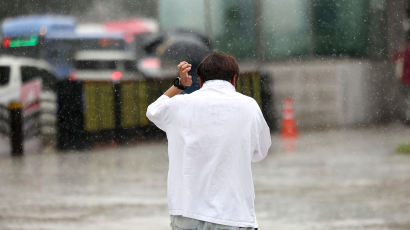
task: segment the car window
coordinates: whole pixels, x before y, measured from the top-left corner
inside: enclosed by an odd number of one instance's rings
[[[23,84],[27,82],[32,80],[37,77],[40,77],[40,74],[38,69],[34,67],[28,66],[22,66],[21,69],[22,76],[22,80]]]
[[[79,61],[75,61],[75,68],[79,70],[107,70],[105,69],[113,70],[117,68],[118,62],[113,60],[103,61],[97,60],[99,61],[93,60],[83,60]]]
[[[9,81],[10,75],[10,67],[4,66],[0,66],[0,86],[6,85]]]
[[[42,81],[42,87],[45,89],[53,90],[55,86],[56,80],[56,79],[55,75],[54,75],[48,71],[47,70],[29,66],[22,66],[21,68],[22,76],[22,80],[23,84],[36,78],[40,78]]]

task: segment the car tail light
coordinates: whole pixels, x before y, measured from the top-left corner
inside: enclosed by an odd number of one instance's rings
[[[7,37],[6,37],[4,38],[3,38],[2,42],[2,46],[5,48],[9,48],[11,43],[11,38]]]
[[[111,43],[112,42],[108,39],[102,39],[99,41],[99,45],[103,47],[109,46]]]
[[[114,71],[116,72],[113,72],[111,78],[113,81],[117,81],[121,80],[122,76],[122,73],[118,71]]]
[[[141,67],[145,69],[156,69],[160,68],[161,64],[161,62],[159,58],[146,58],[141,61]]]
[[[76,80],[76,76],[74,72],[71,72],[69,75],[69,79],[68,77],[69,81],[75,81]]]

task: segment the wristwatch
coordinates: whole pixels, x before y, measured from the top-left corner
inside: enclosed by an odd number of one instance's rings
[[[180,77],[178,77],[174,80],[173,84],[174,86],[181,90],[186,90],[184,89],[189,88],[184,86],[183,86],[180,81]]]

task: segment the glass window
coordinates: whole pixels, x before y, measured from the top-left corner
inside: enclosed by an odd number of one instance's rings
[[[159,21],[162,29],[171,29],[180,28],[193,29],[204,34],[205,32],[204,4],[203,1],[188,1],[162,0],[158,2],[159,10]]]
[[[42,81],[42,86],[44,89],[53,90],[55,89],[56,80],[56,76],[44,69],[40,69],[35,67],[28,66],[24,66],[21,68],[22,76],[22,80],[23,84],[32,80],[36,78],[40,78]]]
[[[190,29],[205,35],[211,39],[213,48],[229,53],[239,59],[255,58],[256,54],[255,23],[255,17],[254,2],[247,0],[226,0],[222,1],[218,0],[184,1],[163,0],[159,2],[159,19],[162,29],[174,29],[181,28]]]
[[[0,86],[2,86],[8,84],[10,77],[10,67],[4,66],[0,66]]]
[[[312,38],[310,30],[310,1],[292,0],[277,0],[273,1],[269,0],[264,0],[262,4],[263,27],[264,33],[263,31],[264,48],[265,52],[264,54],[265,58],[269,60],[309,54],[310,53],[311,41]]]
[[[387,44],[386,39],[386,0],[311,0],[307,1],[301,0],[261,0],[262,34],[264,55],[267,60],[271,60],[304,56],[339,56],[362,57],[381,57],[385,56]],[[177,3],[171,0],[160,0],[159,5],[159,17],[161,26],[165,29],[186,28],[198,31],[211,38],[213,48],[229,53],[240,59],[256,58],[256,17],[255,2],[247,0],[220,0],[184,1]],[[191,18],[196,20],[185,20]]]
[[[80,61],[76,61],[75,64],[75,68],[81,70],[105,70],[110,69],[108,70],[113,70],[117,68],[117,61],[110,61],[92,60],[82,60]]]
[[[37,77],[39,78],[40,76],[39,70],[37,68],[28,66],[25,66],[21,67],[22,78],[22,82],[25,83],[32,80]]]
[[[54,65],[68,65],[72,64],[72,58],[74,55],[73,48],[71,42],[68,40],[52,39],[54,40],[47,40],[47,55],[46,57],[47,61]]]
[[[255,22],[255,13],[253,1],[243,0],[224,0],[226,1],[212,2],[214,8],[215,4],[219,4],[219,10],[223,13],[219,16],[222,21],[223,28],[218,29],[218,27],[215,28],[212,43],[215,48],[228,53],[239,59],[255,58],[256,56]]]
[[[369,11],[368,39],[368,56],[374,58],[383,58],[387,56],[387,40],[386,36],[387,32],[386,28],[388,28],[385,15],[386,4],[386,0],[370,0]]]
[[[76,48],[81,49],[92,50],[99,49],[112,50],[125,49],[126,45],[124,41],[116,39],[79,39],[72,42],[78,47]]]
[[[368,28],[369,20],[368,16],[369,0],[313,0],[313,25],[315,53],[319,55],[344,56],[344,55],[358,57],[366,55],[368,32]]]

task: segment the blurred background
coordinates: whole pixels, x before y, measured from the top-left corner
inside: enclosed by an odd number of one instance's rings
[[[177,75],[175,65],[185,59],[195,66],[212,50],[220,50],[236,57],[240,65],[240,76],[237,91],[254,98],[260,106],[273,134],[274,145],[266,163],[256,167],[256,193],[264,199],[257,201],[263,225],[266,229],[356,229],[361,226],[370,229],[408,229],[410,221],[408,206],[409,178],[395,175],[408,175],[409,157],[390,157],[396,145],[408,141],[410,114],[410,34],[410,0],[195,0],[18,0],[12,1],[0,0],[0,173],[0,195],[0,221],[9,229],[30,229],[31,223],[40,228],[61,229],[64,223],[70,223],[66,229],[84,226],[88,229],[118,229],[133,224],[141,224],[147,229],[167,229],[165,182],[167,164],[165,135],[145,118],[146,108],[170,86]],[[356,204],[339,210],[337,200],[357,197]],[[183,93],[190,93],[200,88],[194,68],[190,74],[195,77],[193,85]],[[279,136],[292,139],[292,143],[282,148]],[[382,195],[389,197],[385,204],[376,203]],[[92,226],[97,220],[113,224]],[[291,113],[292,121],[285,121],[285,112]],[[294,202],[301,194],[306,195],[306,200]],[[44,204],[44,197],[54,196],[51,202]],[[317,211],[307,212],[310,206],[318,207]],[[294,156],[280,154],[285,152],[297,152]],[[373,198],[363,199],[378,189]],[[282,203],[270,198],[287,198]],[[325,196],[328,200],[323,203],[318,196]],[[383,190],[386,183],[392,190]],[[304,226],[305,221],[317,223]],[[283,190],[271,190],[279,185]],[[375,153],[370,160],[368,152]],[[22,155],[26,158],[9,158]],[[12,204],[17,199],[21,199],[20,203]],[[147,212],[137,211],[142,207]]]
[[[1,2],[2,38],[1,54],[16,57],[25,57],[47,61],[57,80],[95,80],[99,85],[118,78],[124,81],[134,81],[133,88],[138,84],[145,84],[147,79],[168,80],[176,74],[172,65],[182,60],[198,63],[211,50],[220,50],[235,56],[240,61],[242,74],[263,76],[263,89],[244,80],[244,92],[257,98],[273,130],[280,126],[283,99],[289,97],[293,99],[298,126],[302,128],[320,128],[371,124],[401,119],[406,119],[398,82],[394,70],[396,66],[392,58],[406,43],[409,24],[406,12],[408,1],[363,0],[355,1],[351,0],[337,1],[332,0],[288,1],[222,1],[210,0],[194,1],[111,1],[107,0],[93,1],[28,1]],[[102,126],[114,128],[116,115],[113,102],[105,107],[87,105],[95,102],[93,95],[99,94],[94,86],[81,84],[80,97],[94,101],[82,103],[83,118],[78,118],[83,130],[98,129],[98,121],[94,121],[94,128],[88,119],[95,120],[97,116],[106,121]],[[131,105],[126,108],[121,107],[123,116],[118,122],[129,123],[133,120],[146,119],[129,113],[145,114]],[[145,107],[150,100],[141,98],[145,103],[131,101]],[[188,93],[199,88],[195,81]],[[6,92],[6,82],[0,90]],[[3,98],[5,104],[12,100]],[[112,114],[106,114],[105,110],[111,110]],[[69,87],[58,85],[65,90]]]

